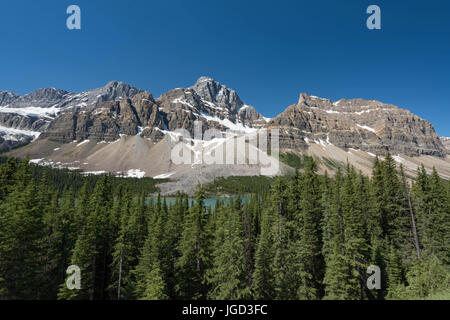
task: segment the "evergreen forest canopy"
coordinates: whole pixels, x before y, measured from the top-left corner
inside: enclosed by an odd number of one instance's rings
[[[268,180],[271,188],[264,188],[261,179],[256,180],[261,191],[242,204],[240,197],[234,201],[219,201],[213,209],[203,205],[204,191],[200,188],[191,207],[186,195],[178,194],[174,204],[170,205],[161,197],[154,203],[145,201],[147,194],[156,190],[152,180],[138,182],[102,175],[97,177],[68,179],[65,173],[55,173],[29,164],[28,159],[17,161],[8,158],[0,166],[0,299],[428,299],[450,299],[450,182],[442,180],[435,170],[429,175],[421,165],[416,181],[411,185],[407,182],[402,167],[398,168],[389,153],[383,161],[376,158],[371,179],[347,165],[332,178],[316,174],[317,166],[313,159],[305,159],[304,172]],[[66,268],[75,264],[81,268],[81,289],[69,290],[66,285]],[[381,290],[369,290],[366,285],[368,265],[378,265],[381,270]],[[231,188],[221,181],[225,191]]]

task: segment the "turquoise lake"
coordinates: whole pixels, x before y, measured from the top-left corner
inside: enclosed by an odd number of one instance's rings
[[[205,206],[208,207],[214,208],[216,204],[219,200],[223,201],[228,204],[231,200],[235,201],[238,197],[236,196],[232,196],[234,197],[223,197],[205,198],[204,201]],[[168,206],[171,206],[175,204],[176,199],[174,198],[169,197],[165,199]],[[251,196],[241,196],[241,203],[243,204],[248,201],[250,201]],[[191,207],[194,202],[195,204],[195,200],[190,198],[189,200],[189,204]],[[151,200],[155,203],[157,199],[153,198],[149,200]]]

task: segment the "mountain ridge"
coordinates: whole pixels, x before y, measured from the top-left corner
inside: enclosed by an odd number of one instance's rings
[[[4,149],[30,142],[29,146],[10,152],[11,155],[24,156],[27,151],[32,158],[44,159],[45,163],[58,163],[74,167],[74,161],[78,161],[77,167],[86,171],[101,171],[120,172],[139,169],[151,176],[171,175],[175,178],[195,172],[194,166],[180,168],[173,165],[167,149],[173,148],[175,129],[185,129],[193,138],[195,121],[201,122],[203,132],[208,129],[215,129],[225,135],[234,134],[247,134],[263,128],[280,130],[280,151],[311,155],[318,159],[333,159],[341,164],[347,161],[366,171],[375,155],[383,156],[387,152],[397,155],[398,162],[404,162],[413,175],[418,161],[425,161],[431,169],[433,165],[441,167],[443,176],[450,176],[448,165],[448,142],[437,135],[432,124],[407,110],[374,100],[356,99],[341,99],[335,102],[331,100],[301,93],[296,104],[288,106],[274,118],[265,118],[252,106],[242,101],[237,92],[210,77],[202,76],[190,87],[172,89],[156,98],[150,92],[139,89],[122,82],[112,81],[103,87],[79,93],[72,93],[54,88],[37,90],[31,94],[18,97],[11,93],[0,92],[0,98],[10,103],[0,103],[0,146]],[[243,169],[226,169],[215,167],[218,175],[256,173],[249,165]],[[201,141],[192,141],[193,154],[197,154],[205,143]],[[203,176],[215,177],[216,173],[207,174],[208,169],[197,166]],[[154,166],[139,158],[144,156],[153,158]],[[334,169],[327,167],[328,160],[320,164],[321,170]],[[120,145],[122,149],[120,155],[113,149]],[[26,129],[33,133],[26,139]],[[155,161],[155,157],[163,157],[161,161]]]

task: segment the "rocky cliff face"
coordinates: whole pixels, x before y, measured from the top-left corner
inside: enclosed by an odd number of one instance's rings
[[[39,89],[32,93],[21,96],[7,91],[0,91],[0,138],[0,150],[8,149],[31,141],[37,137],[36,132],[45,132],[49,127],[51,122],[58,117],[58,115],[68,110],[73,109],[87,108],[106,101],[113,101],[120,100],[135,96],[137,94],[143,92],[142,90],[132,87],[125,83],[113,81],[109,83],[104,87],[90,90],[80,93],[71,93],[66,91],[53,88],[49,88]]]
[[[163,118],[158,109],[158,106],[150,93],[146,92],[141,92],[131,98],[123,99],[119,101],[108,101],[99,103],[89,107],[79,107],[63,112],[51,123],[46,131],[42,133],[41,138],[47,138],[55,142],[66,143],[77,141],[89,140],[110,142],[118,139],[123,135],[135,135],[139,134],[143,137],[148,137],[158,141],[163,135],[162,131],[164,128]]]
[[[447,150],[447,153],[450,154],[450,138],[448,137],[442,137],[440,138],[442,143]]]
[[[269,122],[267,126],[271,128],[280,128],[280,147],[287,149],[306,149],[311,141],[320,141],[343,148],[349,148],[360,149],[368,152],[382,154],[387,152],[403,154],[410,156],[429,155],[443,157],[447,154],[443,145],[431,124],[425,120],[411,113],[407,110],[391,105],[372,100],[354,99],[342,99],[336,102],[326,99],[301,94],[298,103],[288,107],[285,111]]]
[[[42,140],[47,138],[53,141],[65,143],[77,140],[91,139],[97,141],[110,141],[118,139],[122,135],[134,135],[138,134],[143,137],[150,138],[157,142],[167,133],[179,129],[186,129],[194,137],[194,121],[201,121],[203,131],[210,128],[215,128],[222,131],[245,132],[256,127],[261,127],[265,122],[264,118],[251,106],[245,105],[234,90],[229,89],[210,78],[202,77],[191,87],[171,90],[155,100],[149,92],[127,93],[133,97],[116,101],[97,102],[89,106],[77,105],[71,108],[65,108],[49,125],[41,136]],[[113,99],[112,95],[109,99]]]
[[[229,130],[237,132],[245,132],[254,128],[263,126],[265,122],[264,118],[251,106],[244,104],[238,95],[234,90],[230,89],[209,77],[200,77],[193,86],[185,89],[180,88],[172,90],[158,98],[157,102],[160,106],[166,120],[167,129],[171,131],[180,128],[186,129],[193,135],[194,121],[201,121],[203,130],[214,128],[222,130]]]
[[[15,100],[20,97],[20,96],[12,92],[6,91],[0,91],[0,106],[9,104]]]
[[[133,96],[143,91],[122,82],[110,81],[106,86],[78,93],[73,93],[58,89],[50,88],[38,89],[32,93],[21,96],[8,92],[0,92],[0,107],[9,108],[13,109],[18,108],[48,108],[61,109],[69,107],[82,107],[105,101],[113,101],[115,100]],[[2,95],[5,96],[2,100]]]

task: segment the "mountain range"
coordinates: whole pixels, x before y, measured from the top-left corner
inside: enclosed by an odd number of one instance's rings
[[[210,152],[222,146],[230,135],[237,136],[254,132],[259,129],[278,129],[280,133],[280,154],[310,155],[319,163],[319,171],[333,173],[348,162],[366,174],[370,174],[374,157],[392,153],[396,161],[403,164],[407,175],[414,177],[418,164],[423,163],[429,171],[434,165],[443,178],[450,179],[450,139],[437,136],[432,124],[407,110],[374,100],[352,99],[331,100],[301,93],[297,103],[287,107],[282,113],[271,119],[264,117],[254,107],[243,102],[237,92],[209,77],[200,77],[192,87],[173,89],[155,99],[151,93],[120,82],[112,81],[103,87],[79,93],[74,93],[52,88],[39,89],[32,93],[21,96],[9,91],[0,91],[0,149],[8,155],[22,157],[29,155],[33,162],[43,165],[79,169],[92,174],[108,172],[123,176],[138,177],[171,178],[160,186],[164,194],[169,194],[179,190],[190,192],[199,183],[205,183],[219,176],[242,175],[258,175],[260,168],[256,165],[205,165],[197,158],[206,150]],[[185,129],[194,137],[196,120],[201,122],[203,131],[213,128],[221,132],[228,132],[224,139],[209,141],[194,139],[190,140],[193,164],[176,164],[171,161],[171,151],[177,140],[176,129]],[[289,164],[280,163],[281,172],[292,170]]]

